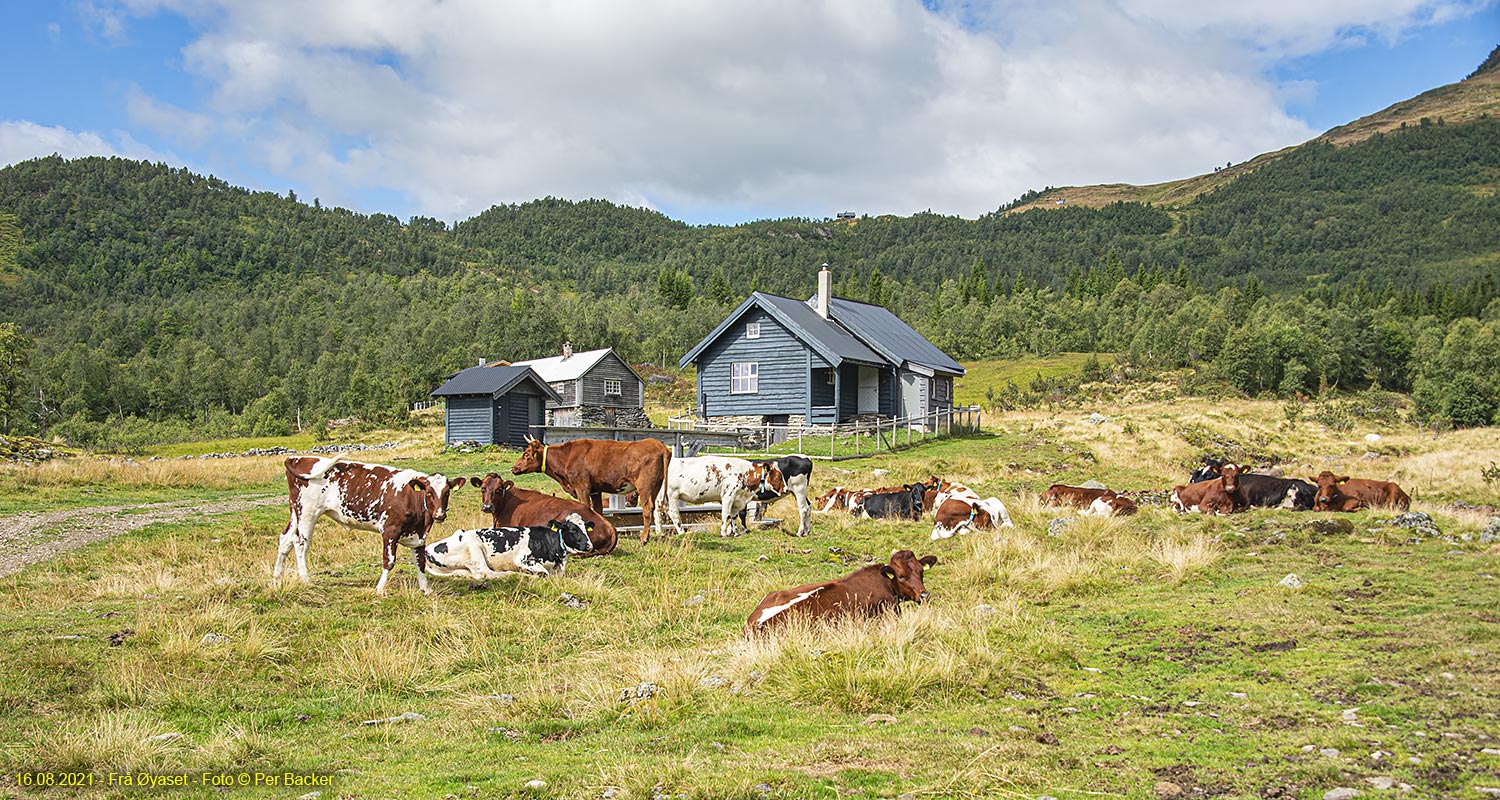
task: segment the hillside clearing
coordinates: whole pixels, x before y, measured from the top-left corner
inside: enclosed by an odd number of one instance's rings
[[[1317,797],[1339,785],[1370,790],[1369,777],[1410,784],[1418,796],[1474,796],[1473,786],[1500,786],[1500,758],[1481,752],[1500,743],[1500,595],[1494,575],[1499,547],[1474,540],[1489,516],[1451,503],[1496,504],[1475,466],[1500,440],[1489,428],[1432,438],[1399,426],[1382,427],[1382,452],[1365,459],[1362,427],[1335,433],[1305,418],[1288,430],[1280,403],[1180,401],[1099,408],[1108,421],[1090,425],[1086,412],[1013,412],[991,419],[993,434],[855,462],[818,465],[814,486],[949,476],[1006,500],[1018,528],[928,543],[929,526],[819,516],[807,540],[767,531],[729,540],[701,533],[622,545],[617,555],[574,562],[565,577],[542,581],[435,581],[436,597],[420,596],[409,561],[396,568],[390,597],[375,598],[378,551],[374,536],[321,523],[311,546],[312,585],[271,585],[268,571],[285,514],[276,497],[225,518],[161,522],[0,578],[0,705],[0,760],[7,771],[320,773],[334,776],[324,796],[595,797],[757,797],[1159,796],[1175,787],[1186,797]],[[1353,529],[1308,524],[1327,515],[1269,512],[1203,519],[1148,506],[1132,519],[1078,519],[1053,537],[1035,494],[1053,480],[1160,489],[1177,481],[1205,443],[1272,452],[1286,469],[1321,463],[1414,482],[1417,504],[1453,542],[1378,523],[1380,512],[1335,516]],[[737,635],[748,611],[767,590],[843,575],[897,547],[940,557],[927,579],[933,602],[887,619],[746,642]],[[459,476],[508,469],[511,454],[441,454],[415,445],[390,459]],[[278,459],[233,459],[243,488],[276,488]],[[482,523],[475,495],[465,488],[438,534]],[[174,466],[175,492],[217,492]],[[96,788],[48,795],[136,796],[139,790]],[[219,796],[221,792],[190,785],[180,796]],[[1300,590],[1277,585],[1290,572],[1301,577]],[[363,726],[411,712],[410,721]],[[67,487],[64,465],[50,479]]]

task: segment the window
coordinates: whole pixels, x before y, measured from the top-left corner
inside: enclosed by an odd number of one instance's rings
[[[731,394],[758,393],[758,362],[737,362],[731,364]]]
[[[756,339],[760,338],[761,332],[759,322],[746,323],[746,339]]]
[[[622,390],[621,381],[617,379],[604,379],[604,394],[607,396],[618,396],[622,394]]]
[[[826,383],[829,385],[835,385],[835,380],[836,370],[832,368],[826,370]]]
[[[564,395],[568,393],[568,386],[567,382],[555,382],[550,385],[553,390],[560,395]]]

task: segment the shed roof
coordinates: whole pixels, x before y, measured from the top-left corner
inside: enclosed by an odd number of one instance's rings
[[[958,376],[965,375],[966,369],[884,306],[831,297],[829,312],[831,317],[872,348],[884,355],[891,362],[903,365],[914,364]],[[810,306],[805,302],[803,306],[816,315]]]
[[[763,309],[828,362],[836,365],[846,360],[874,365],[883,365],[888,361],[837,325],[821,317],[801,300],[758,292],[754,292],[722,322],[679,361],[682,367],[695,361],[703,351],[752,307]]]
[[[543,393],[555,402],[563,402],[557,394],[530,366],[505,364],[497,362],[468,368],[452,374],[444,384],[431,392],[430,396],[476,395],[489,395],[495,398],[504,394],[522,382],[529,380]]]

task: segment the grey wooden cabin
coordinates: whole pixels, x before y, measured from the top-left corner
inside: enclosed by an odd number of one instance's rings
[[[545,424],[545,404],[559,399],[555,392],[530,367],[497,362],[471,367],[450,375],[445,383],[430,394],[445,399],[445,443],[452,445],[465,442],[524,446],[527,434],[537,435],[535,428]]]
[[[619,427],[651,427],[644,412],[644,379],[611,348],[573,353],[570,345],[564,345],[563,355],[515,362],[517,366],[529,366],[552,388],[559,399],[547,403],[548,424],[565,427],[589,425]]]
[[[825,268],[819,275],[819,294],[808,301],[755,292],[680,360],[680,366],[697,365],[697,412],[703,419],[744,424],[828,424],[860,418],[914,418],[953,407],[953,379],[964,375],[964,368],[884,307],[831,297],[831,281]]]

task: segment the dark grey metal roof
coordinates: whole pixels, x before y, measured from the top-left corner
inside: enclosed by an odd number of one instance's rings
[[[821,317],[802,300],[755,292],[679,361],[682,367],[694,362],[702,352],[751,307],[759,307],[763,309],[828,362],[836,365],[846,360],[876,365],[891,363],[837,325]]]
[[[887,309],[881,306],[835,298],[831,298],[829,313],[833,320],[842,325],[862,341],[885,356],[889,361],[900,364],[910,362],[935,370],[962,376],[966,369]],[[816,318],[816,312],[804,302],[799,304]]]
[[[561,402],[561,398],[529,366],[493,364],[471,367],[455,373],[439,388],[431,392],[430,396],[475,395],[500,396],[521,382],[528,379],[543,393],[556,402]]]

